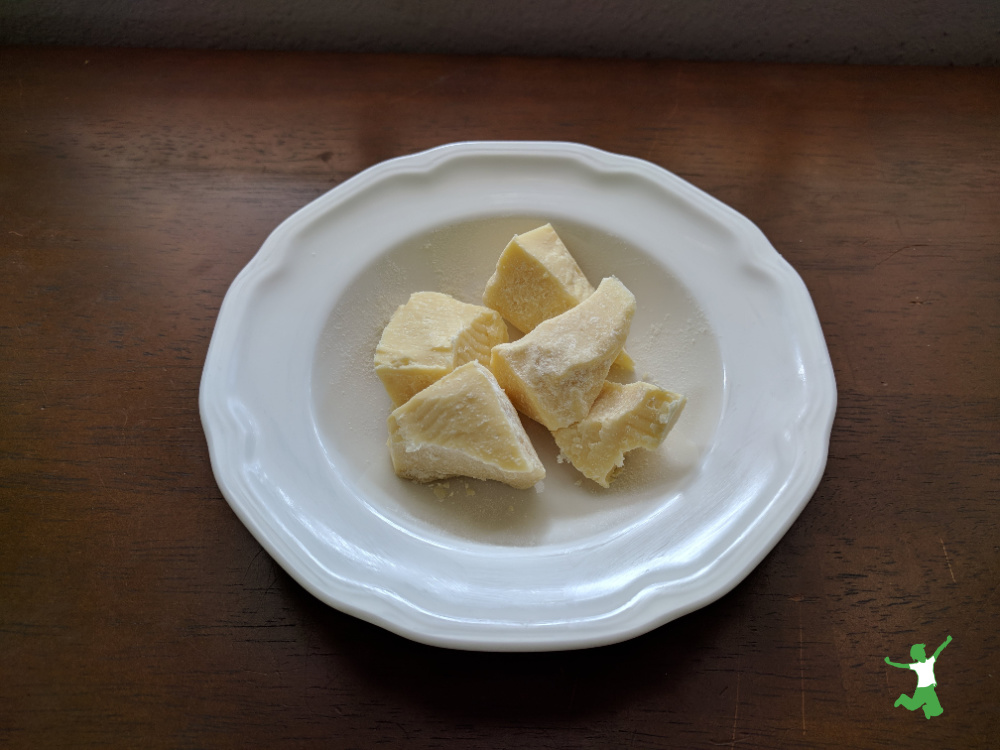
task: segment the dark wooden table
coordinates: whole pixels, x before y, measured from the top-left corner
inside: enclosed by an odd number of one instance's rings
[[[995,747],[1000,726],[1000,532],[998,528],[1000,376],[1000,70],[926,69],[160,51],[5,49],[0,58],[0,747],[539,747],[674,748]],[[198,412],[199,377],[217,312],[229,284],[281,219],[366,166],[447,142],[482,139],[568,140],[651,160],[704,189],[752,219],[807,282],[824,328],[840,391],[826,476],[800,518],[763,563],[722,600],[634,640],[598,649],[548,654],[468,654],[415,644],[318,603],[273,562],[230,510],[214,482]],[[944,714],[931,720],[892,705],[916,680],[882,660],[908,662],[911,643],[937,644],[954,636],[935,668]]]

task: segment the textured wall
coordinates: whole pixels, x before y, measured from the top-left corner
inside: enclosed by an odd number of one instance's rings
[[[286,49],[659,58],[955,65],[1000,65],[1000,0],[826,0],[501,0],[55,0],[0,0],[0,44],[112,45],[253,49]]]

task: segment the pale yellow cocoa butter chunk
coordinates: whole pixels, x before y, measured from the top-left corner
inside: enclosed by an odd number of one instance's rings
[[[477,362],[470,362],[456,369],[421,391],[391,413],[388,419],[389,436],[388,445],[395,473],[401,477],[426,482],[457,476],[499,481],[519,489],[527,489],[545,477],[545,471],[512,404],[489,370]]]
[[[550,223],[528,232],[515,236],[500,255],[495,271],[487,283],[483,298],[484,305],[496,310],[508,321],[524,334],[530,332],[539,324],[576,306],[594,292],[593,287]],[[629,370],[633,369],[634,364],[628,354],[622,351],[616,364]]]
[[[416,292],[396,310],[383,332],[374,356],[375,370],[396,407],[406,403],[411,397],[458,367],[473,360],[488,365],[492,346],[509,340],[505,323],[496,311],[482,306],[464,303],[446,294],[435,292]]]
[[[603,280],[595,292],[578,305],[541,323],[519,340],[494,346],[489,367],[517,409],[553,431],[570,425],[585,417],[600,392],[612,364],[624,345],[636,307],[634,295],[616,278],[610,277]]]
[[[487,283],[483,298],[484,305],[496,310],[513,325],[524,333],[530,332],[541,322],[569,310],[591,295],[594,289],[550,223],[541,227],[514,237],[501,254],[495,271]]]
[[[685,397],[644,382],[625,384],[605,382],[588,415],[576,424],[554,431],[554,437],[562,456],[588,478],[607,488],[623,467],[626,453],[639,448],[655,450],[674,426],[686,403]]]

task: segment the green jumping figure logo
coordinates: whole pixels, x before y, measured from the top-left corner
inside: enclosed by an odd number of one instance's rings
[[[910,654],[915,661],[909,664],[894,663],[887,656],[884,661],[891,666],[904,669],[911,669],[917,673],[918,683],[912,697],[902,694],[895,702],[894,707],[902,706],[911,712],[921,707],[927,719],[941,715],[943,711],[935,691],[936,682],[934,674],[934,665],[937,658],[953,638],[949,635],[929,659],[926,655],[925,644],[916,644],[911,647]]]

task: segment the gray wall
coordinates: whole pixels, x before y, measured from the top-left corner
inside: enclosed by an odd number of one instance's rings
[[[242,49],[279,49],[621,57],[808,62],[958,65],[1000,65],[1000,0],[662,0],[333,0],[0,0],[0,44],[102,45]]]

